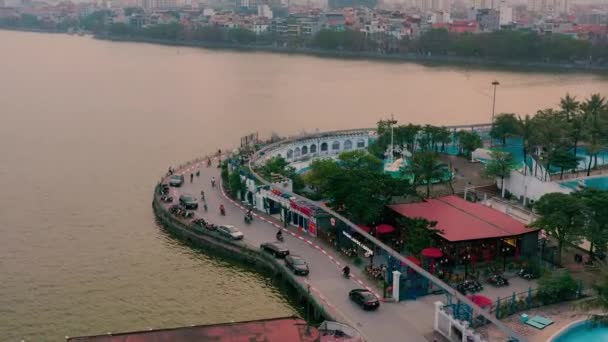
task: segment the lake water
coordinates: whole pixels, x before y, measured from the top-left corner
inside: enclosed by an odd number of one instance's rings
[[[87,37],[0,31],[0,200],[0,340],[60,340],[65,336],[281,316],[294,313],[287,301],[265,278],[195,251],[176,242],[156,226],[151,210],[152,188],[168,166],[238,142],[239,137],[250,132],[290,134],[309,131],[373,126],[378,119],[393,113],[400,122],[451,124],[486,122],[490,120],[492,80],[498,79],[497,112],[533,113],[537,109],[555,105],[566,92],[582,97],[596,91],[608,95],[608,79],[588,74],[552,74],[462,69],[450,67],[425,67],[413,64],[352,61],[259,53],[244,53],[100,41]]]

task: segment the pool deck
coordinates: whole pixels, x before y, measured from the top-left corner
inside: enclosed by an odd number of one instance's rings
[[[589,312],[583,312],[576,307],[576,302],[569,302],[542,307],[525,311],[501,320],[508,326],[528,339],[529,342],[547,342],[572,323],[588,318]],[[531,317],[538,315],[551,319],[555,322],[542,330],[537,329],[522,323],[519,320],[522,313],[528,314]],[[476,330],[490,341],[499,341],[502,336],[498,330],[494,326],[488,325]]]

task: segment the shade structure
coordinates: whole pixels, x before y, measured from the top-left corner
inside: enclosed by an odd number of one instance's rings
[[[406,259],[412,262],[418,266],[421,266],[421,262],[420,260],[413,256],[406,256]]]
[[[430,247],[431,248],[426,248],[422,250],[421,254],[426,257],[436,259],[442,257],[443,255],[442,251],[438,248],[434,248]]]
[[[473,303],[482,308],[487,308],[491,306],[493,301],[489,298],[485,296],[481,295],[468,295],[467,298],[471,300]]]
[[[368,233],[372,230],[371,229],[369,226],[367,226],[361,224],[356,225],[363,230]]]
[[[376,233],[379,234],[386,234],[391,233],[395,231],[395,229],[392,225],[386,224],[381,224],[377,226],[376,227]]]

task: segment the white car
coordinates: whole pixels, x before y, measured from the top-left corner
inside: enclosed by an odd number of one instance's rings
[[[238,229],[231,225],[222,225],[218,227],[217,231],[221,234],[235,240],[242,240],[244,237],[243,233],[238,230]]]

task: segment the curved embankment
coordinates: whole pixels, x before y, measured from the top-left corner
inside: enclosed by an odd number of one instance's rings
[[[305,319],[311,323],[319,323],[325,320],[335,320],[324,308],[303,284],[299,283],[287,269],[272,256],[263,252],[256,246],[252,246],[242,241],[236,241],[228,239],[214,232],[201,228],[196,228],[187,220],[183,220],[171,214],[160,200],[158,184],[153,197],[152,207],[158,223],[174,237],[213,255],[218,255],[248,268],[253,269],[265,276],[271,277],[288,296],[293,304],[297,306],[302,314],[306,316]],[[185,164],[184,168],[191,164]]]

